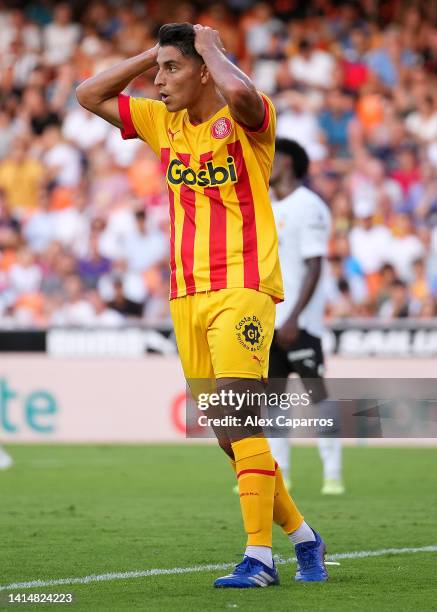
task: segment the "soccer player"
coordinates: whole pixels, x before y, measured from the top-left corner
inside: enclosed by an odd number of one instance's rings
[[[77,90],[78,101],[86,108],[119,127],[124,138],[138,137],[147,142],[160,159],[168,183],[170,227],[170,306],[178,348],[185,377],[193,391],[200,380],[208,379],[225,392],[259,391],[262,377],[267,377],[269,349],[274,330],[275,304],[284,298],[277,248],[277,236],[268,192],[275,137],[275,112],[271,101],[255,89],[250,79],[227,59],[217,31],[199,25],[167,24],[161,27],[156,46],[85,81]],[[247,547],[243,560],[230,575],[217,579],[214,586],[246,588],[279,584],[278,575],[272,557],[272,521],[278,522],[296,546],[299,581],[326,581],[323,540],[306,523],[288,494],[265,437],[258,427],[217,429],[218,442],[229,456],[238,479],[243,522],[247,536]],[[155,82],[161,100],[130,97],[122,92],[132,80],[145,71],[157,68]],[[220,415],[227,415],[228,406],[219,406]]]
[[[297,142],[281,138],[276,140],[276,152],[270,182],[277,200],[273,206],[279,240],[279,254],[284,283],[285,300],[277,306],[276,327],[270,351],[269,377],[282,380],[275,382],[275,390],[279,393],[285,391],[287,376],[292,373],[298,374],[312,394],[312,401],[321,403],[328,398],[323,378],[324,362],[321,341],[323,330],[323,318],[326,299],[323,284],[323,261],[327,254],[331,223],[331,216],[328,207],[317,194],[303,185],[308,170],[309,160],[306,152]],[[330,436],[318,438],[319,451],[323,466],[324,480],[322,494],[343,494],[345,489],[342,480],[341,445],[340,439]],[[272,453],[281,468],[285,482],[289,485],[289,467],[290,451],[288,438],[270,438]],[[282,383],[283,389],[277,388]]]
[[[13,465],[13,461],[10,455],[1,447],[0,448],[0,469],[4,470],[9,468]]]

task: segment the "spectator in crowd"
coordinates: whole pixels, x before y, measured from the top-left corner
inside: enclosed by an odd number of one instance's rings
[[[375,283],[374,300],[377,309],[379,310],[383,303],[389,300],[391,288],[393,284],[396,279],[396,273],[394,267],[390,263],[385,263],[380,269],[378,275],[377,282]]]
[[[389,296],[382,304],[379,310],[379,317],[386,320],[391,319],[404,318],[408,316],[409,312],[409,302],[407,285],[402,281],[396,278],[392,283],[389,289]]]
[[[436,317],[437,279],[437,33],[434,4],[424,0],[392,3],[309,0],[306,4],[286,1],[228,0],[203,4],[189,0],[172,3],[101,2],[70,3],[47,0],[38,3],[24,2],[2,6],[0,18],[0,325],[42,326],[52,324],[118,325],[132,317],[155,323],[168,321],[168,199],[160,166],[141,139],[122,141],[120,132],[78,106],[74,88],[85,78],[153,44],[159,25],[170,20],[199,22],[218,29],[228,53],[272,99],[277,109],[277,134],[296,139],[307,149],[311,159],[309,183],[331,206],[333,225],[327,279],[330,317],[378,316],[389,319],[407,316]],[[152,72],[135,80],[128,94],[153,96],[155,91]]]
[[[417,109],[408,115],[405,122],[406,128],[419,142],[431,142],[437,140],[437,109],[435,100],[431,94],[427,94],[418,101]]]
[[[53,226],[53,240],[61,243],[64,247],[68,249],[77,257],[83,256],[86,250],[86,246],[90,229],[90,220],[87,214],[86,208],[87,204],[84,193],[74,192],[68,189],[56,188],[51,191],[50,195],[51,201],[50,205],[51,209],[50,215]]]
[[[437,304],[436,300],[429,296],[424,301],[421,306],[421,308],[418,314],[418,318],[427,320],[428,319],[432,319],[437,317]]]
[[[410,218],[406,213],[396,214],[393,220],[392,229],[392,235],[389,244],[389,259],[395,268],[398,277],[407,282],[411,282],[413,277],[412,265],[418,259],[424,256],[425,252],[424,245],[413,231]]]
[[[62,129],[62,134],[65,140],[73,144],[84,153],[90,149],[104,142],[108,134],[110,128],[109,124],[97,116],[91,113],[82,107],[76,106],[66,113]]]
[[[89,292],[88,299],[94,310],[93,326],[98,327],[109,327],[113,328],[122,326],[124,323],[124,318],[122,314],[105,303],[98,291],[94,290]]]
[[[75,274],[70,274],[65,279],[63,286],[63,301],[61,307],[54,312],[49,322],[51,325],[60,326],[92,326],[94,322],[95,313],[93,305],[86,298],[85,287],[79,275]]]
[[[11,115],[7,110],[0,107],[0,161],[6,157],[15,138],[15,126],[12,120]]]
[[[342,278],[338,281],[338,295],[334,305],[333,306],[331,312],[331,316],[334,318],[346,318],[351,317],[354,313],[354,305],[350,291],[349,285],[346,279]]]
[[[115,162],[113,157],[109,151],[101,146],[99,146],[94,149],[89,161],[89,185],[88,200],[91,213],[109,219],[111,215],[114,211],[123,207],[130,188],[129,179],[126,172],[121,169]]]
[[[374,221],[375,217],[375,209],[373,204],[367,200],[357,201],[355,208],[355,215],[356,223],[349,235],[350,252],[356,259],[365,274],[371,274],[379,271],[389,255],[391,237],[390,230],[385,226]]]
[[[51,187],[58,187],[74,188],[78,186],[80,182],[82,173],[80,152],[70,144],[63,140],[61,131],[58,125],[47,126],[42,135],[42,143],[44,153],[42,159],[48,173],[48,180]]]
[[[343,86],[348,90],[358,92],[367,82],[369,78],[369,72],[366,60],[366,54],[368,50],[368,41],[365,30],[363,28],[356,27],[350,32],[349,43],[344,49],[344,54],[342,59],[343,81]]]
[[[355,304],[360,304],[366,299],[370,290],[367,283],[366,276],[361,266],[359,261],[355,256],[351,254],[349,242],[346,234],[342,233],[338,233],[334,239],[335,256],[331,258],[333,262],[336,256],[341,266],[341,276],[347,281],[349,294]]]
[[[22,229],[25,239],[32,251],[38,254],[46,251],[55,240],[55,231],[53,219],[53,214],[50,209],[51,203],[47,189],[41,188],[33,194],[38,198],[37,205],[35,209],[29,216]]]
[[[256,3],[250,16],[247,20],[245,27],[245,36],[246,50],[251,56],[255,58],[267,55],[269,51],[273,35],[283,30],[283,24],[274,14],[271,5],[265,1]]]
[[[404,145],[398,150],[396,157],[396,166],[391,175],[394,180],[399,184],[403,192],[404,197],[408,197],[409,193],[413,186],[421,181],[420,169],[419,169],[417,157],[415,150],[412,146]]]
[[[366,205],[373,210],[378,211],[383,217],[388,222],[394,210],[403,210],[404,206],[404,198],[402,189],[398,182],[388,176],[383,163],[378,159],[372,157],[366,154],[356,154],[348,179],[348,185],[353,207],[362,210]]]
[[[167,258],[168,250],[167,239],[158,228],[151,231],[147,224],[146,214],[145,210],[137,210],[135,214],[136,225],[134,231],[124,246],[124,251],[129,269],[138,272],[145,272],[151,267],[162,262]]]
[[[25,217],[28,213],[36,208],[39,191],[43,183],[44,171],[42,163],[36,158],[29,155],[28,149],[29,143],[28,139],[23,137],[15,139],[8,155],[0,163],[0,188],[4,189],[6,197],[13,212],[19,217]]]
[[[422,179],[412,185],[406,198],[403,211],[411,214],[412,218],[417,224],[421,224],[429,222],[437,212],[437,174],[429,161],[424,161],[421,166],[420,174]]]
[[[42,278],[42,272],[40,267],[37,263],[35,254],[27,247],[22,247],[17,251],[16,260],[11,266],[9,270],[9,287],[14,296],[20,297],[26,294],[30,294],[37,293],[40,289]]]
[[[0,52],[6,52],[11,44],[18,36],[22,37],[25,48],[36,52],[41,52],[41,30],[36,23],[29,20],[23,10],[18,8],[14,8],[7,12],[3,11],[0,23]]]
[[[72,13],[69,3],[60,3],[53,8],[53,21],[46,26],[43,31],[44,53],[45,59],[50,66],[56,66],[68,60],[72,57],[81,34],[81,28],[79,24],[72,21]]]
[[[5,260],[9,261],[14,259],[14,254],[20,243],[21,226],[19,220],[15,217],[10,208],[6,192],[0,188],[0,254],[3,265],[5,268]]]
[[[281,93],[283,94],[277,97],[277,104],[281,111],[277,123],[277,137],[292,138],[305,148],[311,160],[318,160],[323,159],[327,156],[327,151],[326,147],[323,143],[323,127],[320,126],[315,112],[311,111],[308,107],[308,103],[304,95],[297,91],[292,90]]]
[[[416,259],[412,265],[412,280],[410,286],[411,308],[412,314],[419,315],[422,311],[424,305],[431,296],[431,290],[424,259]]]
[[[300,41],[299,46],[299,51],[290,59],[288,67],[290,75],[295,83],[304,85],[319,89],[326,90],[331,88],[334,84],[334,72],[336,68],[336,64],[332,54],[321,49],[317,49],[307,38]]]
[[[45,98],[42,90],[37,86],[30,86],[23,89],[22,102],[22,113],[26,128],[29,126],[32,132],[35,136],[39,136],[50,126],[57,126],[60,122],[60,117],[58,113],[52,109]]]
[[[33,51],[26,49],[24,41],[21,33],[17,33],[15,38],[10,42],[8,50],[2,53],[0,60],[2,64],[2,68],[5,73],[6,79],[13,88],[20,88],[25,86],[33,70],[37,67],[39,59],[38,54]]]
[[[354,117],[353,102],[351,95],[338,89],[334,89],[326,95],[326,108],[320,113],[319,120],[320,127],[323,131],[332,156],[337,157],[344,157],[349,155],[349,133],[350,125]]]
[[[66,249],[58,242],[51,242],[49,247],[40,255],[39,260],[43,275],[41,288],[45,296],[54,297],[62,295],[66,277],[74,275],[77,265],[77,261],[73,254]]]
[[[393,25],[386,29],[382,37],[382,42],[378,48],[369,52],[367,61],[369,68],[378,78],[383,86],[390,88],[396,87],[402,75],[402,71],[406,72],[412,68],[416,62],[416,56],[410,48],[403,48],[401,32],[397,26]]]
[[[99,251],[99,241],[98,234],[94,233],[90,236],[87,252],[83,258],[79,259],[77,267],[77,272],[86,288],[93,289],[97,288],[98,282],[101,277],[111,271],[111,261],[107,258],[101,255]]]
[[[112,287],[113,291],[112,298],[108,304],[110,308],[127,317],[139,318],[142,315],[143,307],[142,303],[131,300],[125,295],[122,278],[118,277],[114,278]]]

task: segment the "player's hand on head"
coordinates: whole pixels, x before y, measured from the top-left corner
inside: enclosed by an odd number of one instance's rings
[[[159,43],[155,43],[157,44],[153,47],[152,47],[150,51],[151,51],[155,58],[155,60],[157,60],[158,52],[160,47]]]
[[[212,48],[216,48],[223,52],[225,51],[223,44],[220,38],[219,32],[207,26],[203,26],[199,24],[194,25],[195,38],[194,45],[197,52],[198,52],[201,56],[205,49]]]

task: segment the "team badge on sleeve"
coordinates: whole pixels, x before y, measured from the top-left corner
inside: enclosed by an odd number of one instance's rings
[[[232,124],[230,120],[225,117],[221,117],[215,121],[211,127],[211,133],[214,138],[218,139],[222,139],[226,137],[231,133],[232,129]]]

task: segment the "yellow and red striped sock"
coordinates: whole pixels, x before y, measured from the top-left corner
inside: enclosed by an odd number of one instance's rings
[[[285,485],[281,470],[275,461],[275,486],[273,512],[273,521],[282,528],[287,535],[293,532],[300,527],[303,522],[304,518],[298,509],[294,501],[290,495]],[[236,461],[230,460],[232,468],[236,472]]]
[[[267,440],[261,436],[256,438],[248,438],[232,443],[235,459],[235,464],[239,489],[241,510],[245,529],[248,537],[247,546],[272,546],[272,535],[273,509],[275,485],[275,463]]]
[[[274,522],[280,526],[287,535],[299,528],[304,519],[290,495],[285,485],[281,471],[277,463],[275,465],[276,469],[274,503],[274,511],[273,516]]]

